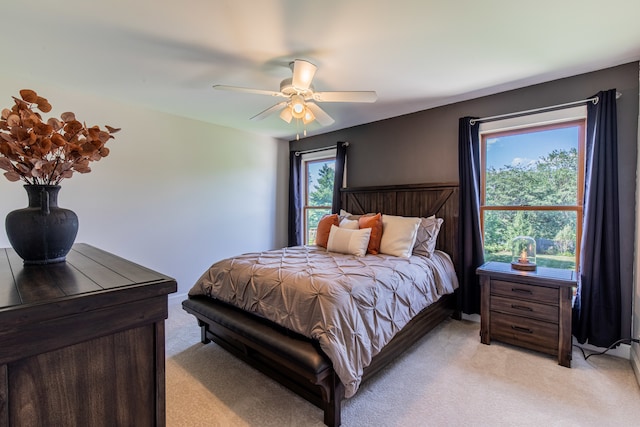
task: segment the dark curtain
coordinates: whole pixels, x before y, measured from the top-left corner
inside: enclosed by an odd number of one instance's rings
[[[583,228],[581,247],[579,289],[573,312],[573,333],[580,343],[588,342],[593,345],[606,348],[621,338],[621,298],[619,252],[619,213],[617,163],[617,134],[616,89],[597,93],[598,101],[594,104],[589,102],[587,106],[587,136],[585,182],[585,194]]]
[[[301,211],[302,207],[301,174],[301,168],[302,160],[300,155],[296,155],[293,150],[290,154],[289,194],[288,231],[288,246],[297,246],[303,244]]]
[[[346,158],[347,144],[343,142],[338,142],[335,163],[335,173],[333,194],[332,205],[332,213],[339,213],[341,206],[341,196],[340,189],[342,188],[345,166]]]
[[[480,313],[480,285],[475,269],[484,263],[483,247],[480,223],[480,156],[479,123],[471,124],[472,117],[459,118],[459,195],[460,199],[459,208],[459,233],[458,237],[459,257],[459,272],[460,286],[458,298],[458,308],[467,314]]]

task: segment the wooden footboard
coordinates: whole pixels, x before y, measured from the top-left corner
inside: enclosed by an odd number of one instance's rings
[[[334,371],[330,361],[320,348],[317,342],[286,330],[270,322],[221,302],[203,297],[194,297],[183,301],[183,308],[196,317],[201,328],[201,337],[203,344],[213,341],[230,352],[323,410],[325,425],[338,427],[341,423],[341,403],[344,398],[344,387]],[[455,295],[447,295],[425,309],[405,326],[372,361],[364,371],[363,382],[372,376],[441,322],[454,314]]]

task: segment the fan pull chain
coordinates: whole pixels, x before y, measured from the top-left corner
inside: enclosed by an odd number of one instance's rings
[[[296,140],[299,140],[299,129],[300,119],[296,119],[296,132],[297,132],[296,136]],[[306,123],[305,124],[303,120],[303,136],[305,137],[307,136]]]

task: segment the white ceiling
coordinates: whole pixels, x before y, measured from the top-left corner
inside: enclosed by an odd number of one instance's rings
[[[622,64],[640,59],[640,0],[317,0],[17,0],[4,2],[0,8],[0,75],[39,81],[203,121],[286,139],[295,139],[297,125],[285,123],[275,114],[259,122],[248,119],[281,99],[268,96],[212,90],[212,84],[234,85],[278,91],[280,81],[292,74],[287,64],[294,59],[305,59],[319,66],[313,82],[317,91],[375,90],[379,100],[372,104],[323,103],[321,107],[337,121],[331,126],[307,125],[309,136],[511,89]]]

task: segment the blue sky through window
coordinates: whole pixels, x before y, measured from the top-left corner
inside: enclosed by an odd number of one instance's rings
[[[578,126],[563,128],[492,138],[487,138],[487,145],[486,162],[487,168],[491,168],[500,169],[507,165],[511,166],[531,164],[540,158],[546,156],[554,150],[563,150],[567,151],[572,148],[578,149]]]

